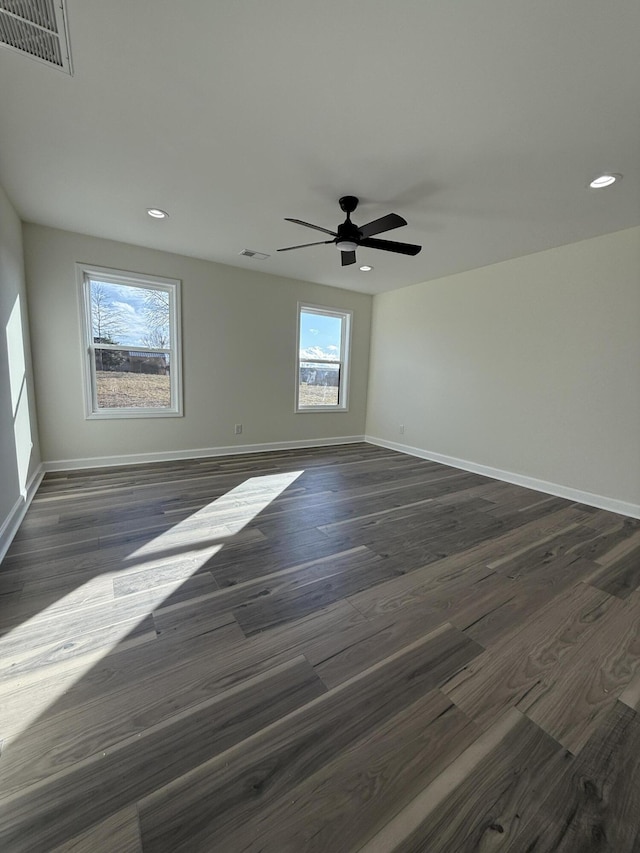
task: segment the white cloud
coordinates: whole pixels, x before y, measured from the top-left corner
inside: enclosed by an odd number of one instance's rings
[[[137,317],[137,312],[135,308],[131,305],[129,303],[117,301],[113,301],[112,304],[114,308],[120,309],[127,313]]]
[[[318,331],[320,330],[311,328],[308,330],[310,334],[316,335],[320,332]]]
[[[336,347],[331,346],[325,349],[322,347],[313,345],[300,350],[300,355],[301,359],[311,360],[318,359],[335,359],[335,353]],[[329,351],[334,349],[334,352]]]
[[[129,346],[142,345],[142,339],[148,331],[148,327],[144,317],[134,306],[126,302],[113,300],[112,307],[120,311],[123,322],[122,323],[123,328],[117,337],[120,343],[124,346]]]

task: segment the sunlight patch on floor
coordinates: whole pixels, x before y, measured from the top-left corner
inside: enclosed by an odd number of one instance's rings
[[[0,642],[0,738],[14,738],[24,731],[93,667],[112,651],[150,614],[225,545],[218,540],[237,534],[298,478],[303,470],[250,478],[135,550],[123,562],[123,568],[99,574],[53,602],[9,631]],[[170,566],[178,561],[189,561],[177,578],[161,586],[113,598],[113,580],[142,567],[147,568],[152,560],[154,567]]]

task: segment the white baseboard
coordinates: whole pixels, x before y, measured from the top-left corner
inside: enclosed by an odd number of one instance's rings
[[[44,468],[41,463],[32,475],[25,489],[25,494],[20,496],[7,516],[0,527],[0,563],[2,562],[13,539],[41,482],[44,475]]]
[[[169,461],[269,452],[357,443],[363,443],[365,439],[364,435],[305,440],[289,441],[193,449],[188,450],[119,455],[66,460],[56,460],[43,462],[44,472],[55,472],[91,468],[108,467]]]
[[[487,466],[461,459],[371,436],[365,436],[365,442],[457,468],[566,499],[627,516],[640,518],[640,505],[579,490],[574,488]]]

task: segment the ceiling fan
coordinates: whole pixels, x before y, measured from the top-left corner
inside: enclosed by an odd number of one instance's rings
[[[339,199],[340,208],[346,213],[346,220],[339,225],[336,232],[297,219],[285,218],[286,220],[332,235],[334,239],[283,248],[276,251],[287,251],[317,245],[334,243],[341,252],[342,267],[356,263],[356,249],[360,246],[409,255],[416,255],[420,252],[422,247],[418,245],[378,239],[372,239],[374,235],[406,225],[406,220],[394,212],[359,227],[352,222],[350,216],[357,206],[360,199],[354,196],[344,196]]]

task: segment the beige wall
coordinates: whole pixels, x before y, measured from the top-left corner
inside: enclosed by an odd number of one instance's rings
[[[24,242],[42,452],[44,461],[75,460],[133,454],[182,451],[285,441],[310,441],[364,434],[370,327],[372,297],[354,292],[291,280],[135,246],[34,225],[24,225]],[[182,305],[184,392],[184,417],[97,421],[84,418],[81,365],[82,353],[75,268],[77,262],[180,279],[182,283]],[[345,413],[294,413],[294,378],[297,300],[354,310],[350,397],[350,410]],[[234,423],[243,423],[243,435],[234,436]]]
[[[33,225],[25,225],[24,240],[43,459],[53,461],[291,441],[309,441],[364,434],[371,297]],[[375,297],[366,432],[368,436],[640,506],[640,229],[631,229]],[[74,265],[76,261],[182,279],[185,418],[87,422],[82,400],[81,347]],[[355,310],[350,412],[342,414],[293,414],[293,367],[297,300]],[[17,216],[11,211],[2,236],[16,252]],[[6,260],[2,269],[3,282],[20,280],[21,273],[8,273]],[[233,423],[244,423],[243,436],[233,436]]]
[[[0,186],[0,554],[5,543],[6,527],[23,507],[28,485],[40,462],[32,378],[23,258],[21,223],[4,191]]]
[[[640,229],[635,228],[377,296],[374,301],[367,425],[367,435],[640,506]]]

